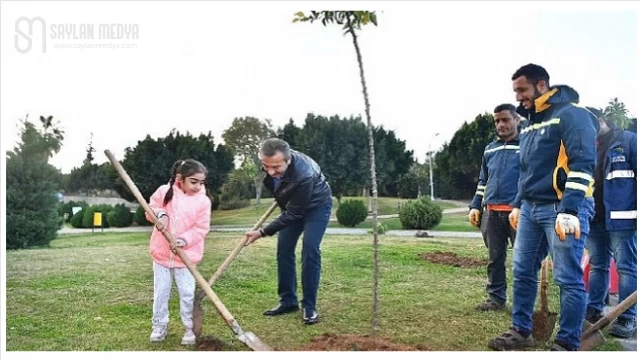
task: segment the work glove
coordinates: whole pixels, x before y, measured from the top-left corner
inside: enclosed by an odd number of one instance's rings
[[[480,222],[481,217],[481,213],[480,210],[476,209],[471,209],[468,215],[470,224],[475,227],[478,227]]]
[[[514,230],[517,230],[518,222],[519,222],[520,210],[519,208],[513,208],[509,215],[509,222],[511,226]]]
[[[569,214],[561,213],[557,215],[555,230],[560,240],[563,241],[566,239],[566,234],[569,234],[573,233],[575,238],[579,239],[581,234],[580,227],[580,221],[576,216]]]

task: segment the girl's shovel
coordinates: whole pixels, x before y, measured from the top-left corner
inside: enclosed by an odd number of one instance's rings
[[[211,288],[207,282],[198,271],[195,265],[191,262],[182,249],[176,246],[175,240],[169,231],[165,228],[162,232],[174,251],[180,258],[195,278],[197,282],[204,290],[206,294],[214,304],[219,313],[236,335],[239,341],[245,344],[254,351],[269,351],[274,350],[265,344],[253,333],[244,331]],[[131,192],[149,216],[155,225],[158,219],[153,211],[149,206],[136,186],[121,165],[109,150],[105,150],[105,153]]]

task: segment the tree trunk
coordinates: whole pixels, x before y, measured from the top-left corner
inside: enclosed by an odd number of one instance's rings
[[[372,193],[373,197],[372,201],[373,209],[373,239],[374,261],[374,289],[372,329],[374,337],[377,332],[379,305],[379,265],[378,232],[378,221],[377,217],[378,213],[377,198],[377,186],[375,166],[375,157],[374,142],[371,119],[370,112],[370,107],[364,72],[362,58],[355,31],[351,25],[351,20],[348,14],[347,19],[349,26],[349,33],[352,35],[353,43],[356,53],[359,67],[365,106],[369,141],[370,159],[370,168],[372,187]]]

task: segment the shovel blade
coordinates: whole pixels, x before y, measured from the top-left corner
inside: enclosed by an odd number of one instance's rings
[[[581,338],[581,342],[580,346],[578,350],[581,351],[590,351],[602,345],[607,342],[607,341],[601,330],[598,330],[583,338]],[[592,324],[585,320],[583,322],[583,329],[582,327],[583,334],[592,328]]]
[[[540,310],[535,312],[533,316],[533,326],[532,335],[536,342],[546,343],[551,337],[555,328],[557,317],[557,313],[545,312]]]
[[[602,331],[598,330],[585,338],[581,340],[580,346],[578,350],[581,351],[589,351],[594,349],[606,343],[607,341],[602,332]]]
[[[274,351],[271,347],[262,342],[254,333],[250,332],[245,332],[238,336],[238,340],[246,345],[250,348],[255,351]]]
[[[196,338],[200,338],[202,335],[203,324],[204,312],[202,301],[205,294],[201,291],[197,291],[194,297],[193,304],[193,316],[192,314],[193,322],[193,330]]]

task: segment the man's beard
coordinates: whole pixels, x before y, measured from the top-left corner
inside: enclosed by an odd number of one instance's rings
[[[534,99],[532,100],[536,101],[534,100],[538,98],[543,94],[536,88],[534,88]]]

